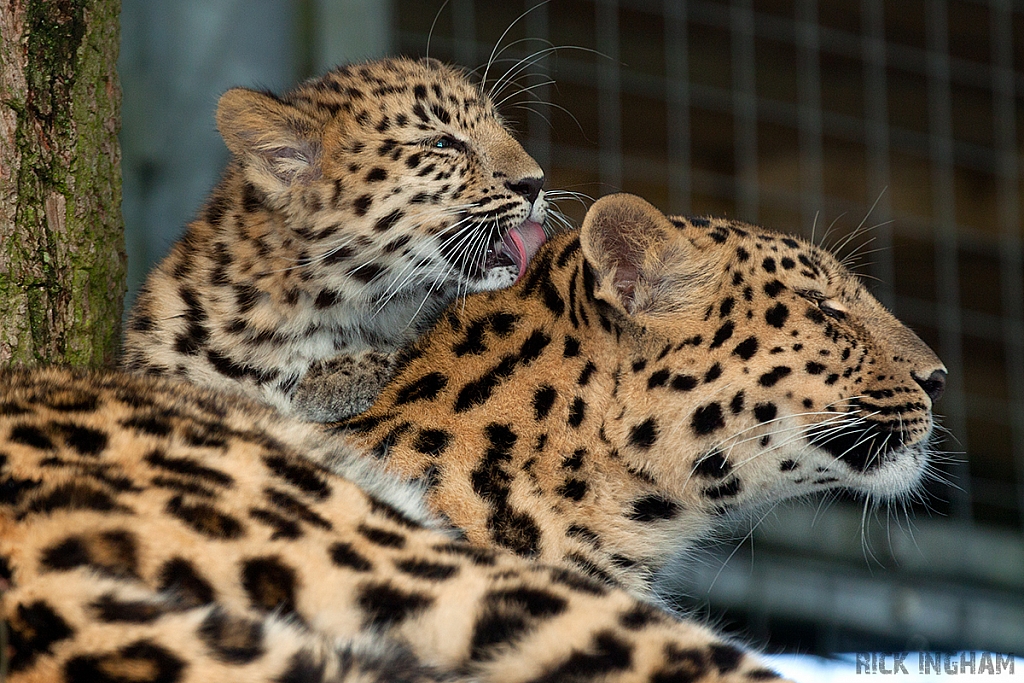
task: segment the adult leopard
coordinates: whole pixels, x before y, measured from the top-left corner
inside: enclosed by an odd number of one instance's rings
[[[735,221],[711,218],[668,218],[639,197],[616,195],[600,199],[588,212],[581,232],[556,236],[542,251],[521,282],[509,289],[475,298],[451,312],[408,352],[404,365],[371,410],[339,426],[359,433],[355,442],[371,450],[394,474],[426,483],[430,505],[477,545],[505,547],[521,556],[572,567],[645,596],[666,562],[720,525],[722,513],[747,511],[790,497],[842,487],[880,500],[910,494],[928,471],[933,402],[942,394],[947,370],[931,350],[892,315],[829,252],[794,237]]]

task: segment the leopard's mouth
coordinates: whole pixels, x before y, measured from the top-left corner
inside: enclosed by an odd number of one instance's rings
[[[546,241],[546,237],[542,224],[527,219],[521,224],[509,230],[502,238],[489,247],[484,257],[484,270],[488,271],[498,268],[505,268],[514,269],[516,275],[515,282],[519,281],[525,273],[530,261]]]

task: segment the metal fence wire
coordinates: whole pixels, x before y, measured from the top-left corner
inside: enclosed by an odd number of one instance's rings
[[[842,500],[823,513],[805,503],[778,511],[750,534],[756,553],[710,550],[671,586],[686,607],[714,604],[711,615],[756,640],[818,652],[881,646],[1021,648],[1024,643],[1024,288],[1020,162],[1024,144],[1024,8],[1010,0],[664,0],[554,0],[550,3],[453,0],[438,14],[441,1],[396,0],[396,44],[403,54],[423,55],[432,23],[431,56],[470,66],[485,64],[494,47],[506,48],[490,73],[535,60],[519,77],[525,95],[503,107],[548,175],[548,187],[598,195],[620,190],[638,193],[670,213],[726,215],[809,236],[832,229],[828,242],[838,245],[859,226],[844,251],[860,250],[860,270],[877,296],[936,349],[952,371],[939,411],[950,435],[940,447],[958,455],[944,469],[954,486],[933,481],[911,524],[899,511],[870,513],[862,526],[862,507]],[[579,220],[583,208],[563,203],[562,210]]]

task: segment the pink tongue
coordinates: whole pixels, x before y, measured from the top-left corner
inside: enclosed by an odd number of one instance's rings
[[[546,239],[543,227],[538,223],[531,221],[527,221],[510,231],[503,239],[502,243],[503,251],[511,257],[518,269],[517,281],[522,278],[530,261],[535,255]]]

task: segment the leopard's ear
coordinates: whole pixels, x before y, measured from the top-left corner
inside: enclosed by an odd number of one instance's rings
[[[219,100],[216,118],[218,129],[232,154],[243,160],[249,180],[271,195],[285,191],[293,185],[310,182],[321,176],[320,162],[322,133],[317,123],[301,111],[269,94],[242,88],[235,88],[226,92]]]
[[[584,256],[594,270],[597,281],[596,296],[629,315],[643,312],[654,315],[671,311],[680,312],[697,303],[710,285],[715,266],[689,242],[664,214],[640,197],[624,193],[602,197],[587,211],[581,231],[581,246]]]

